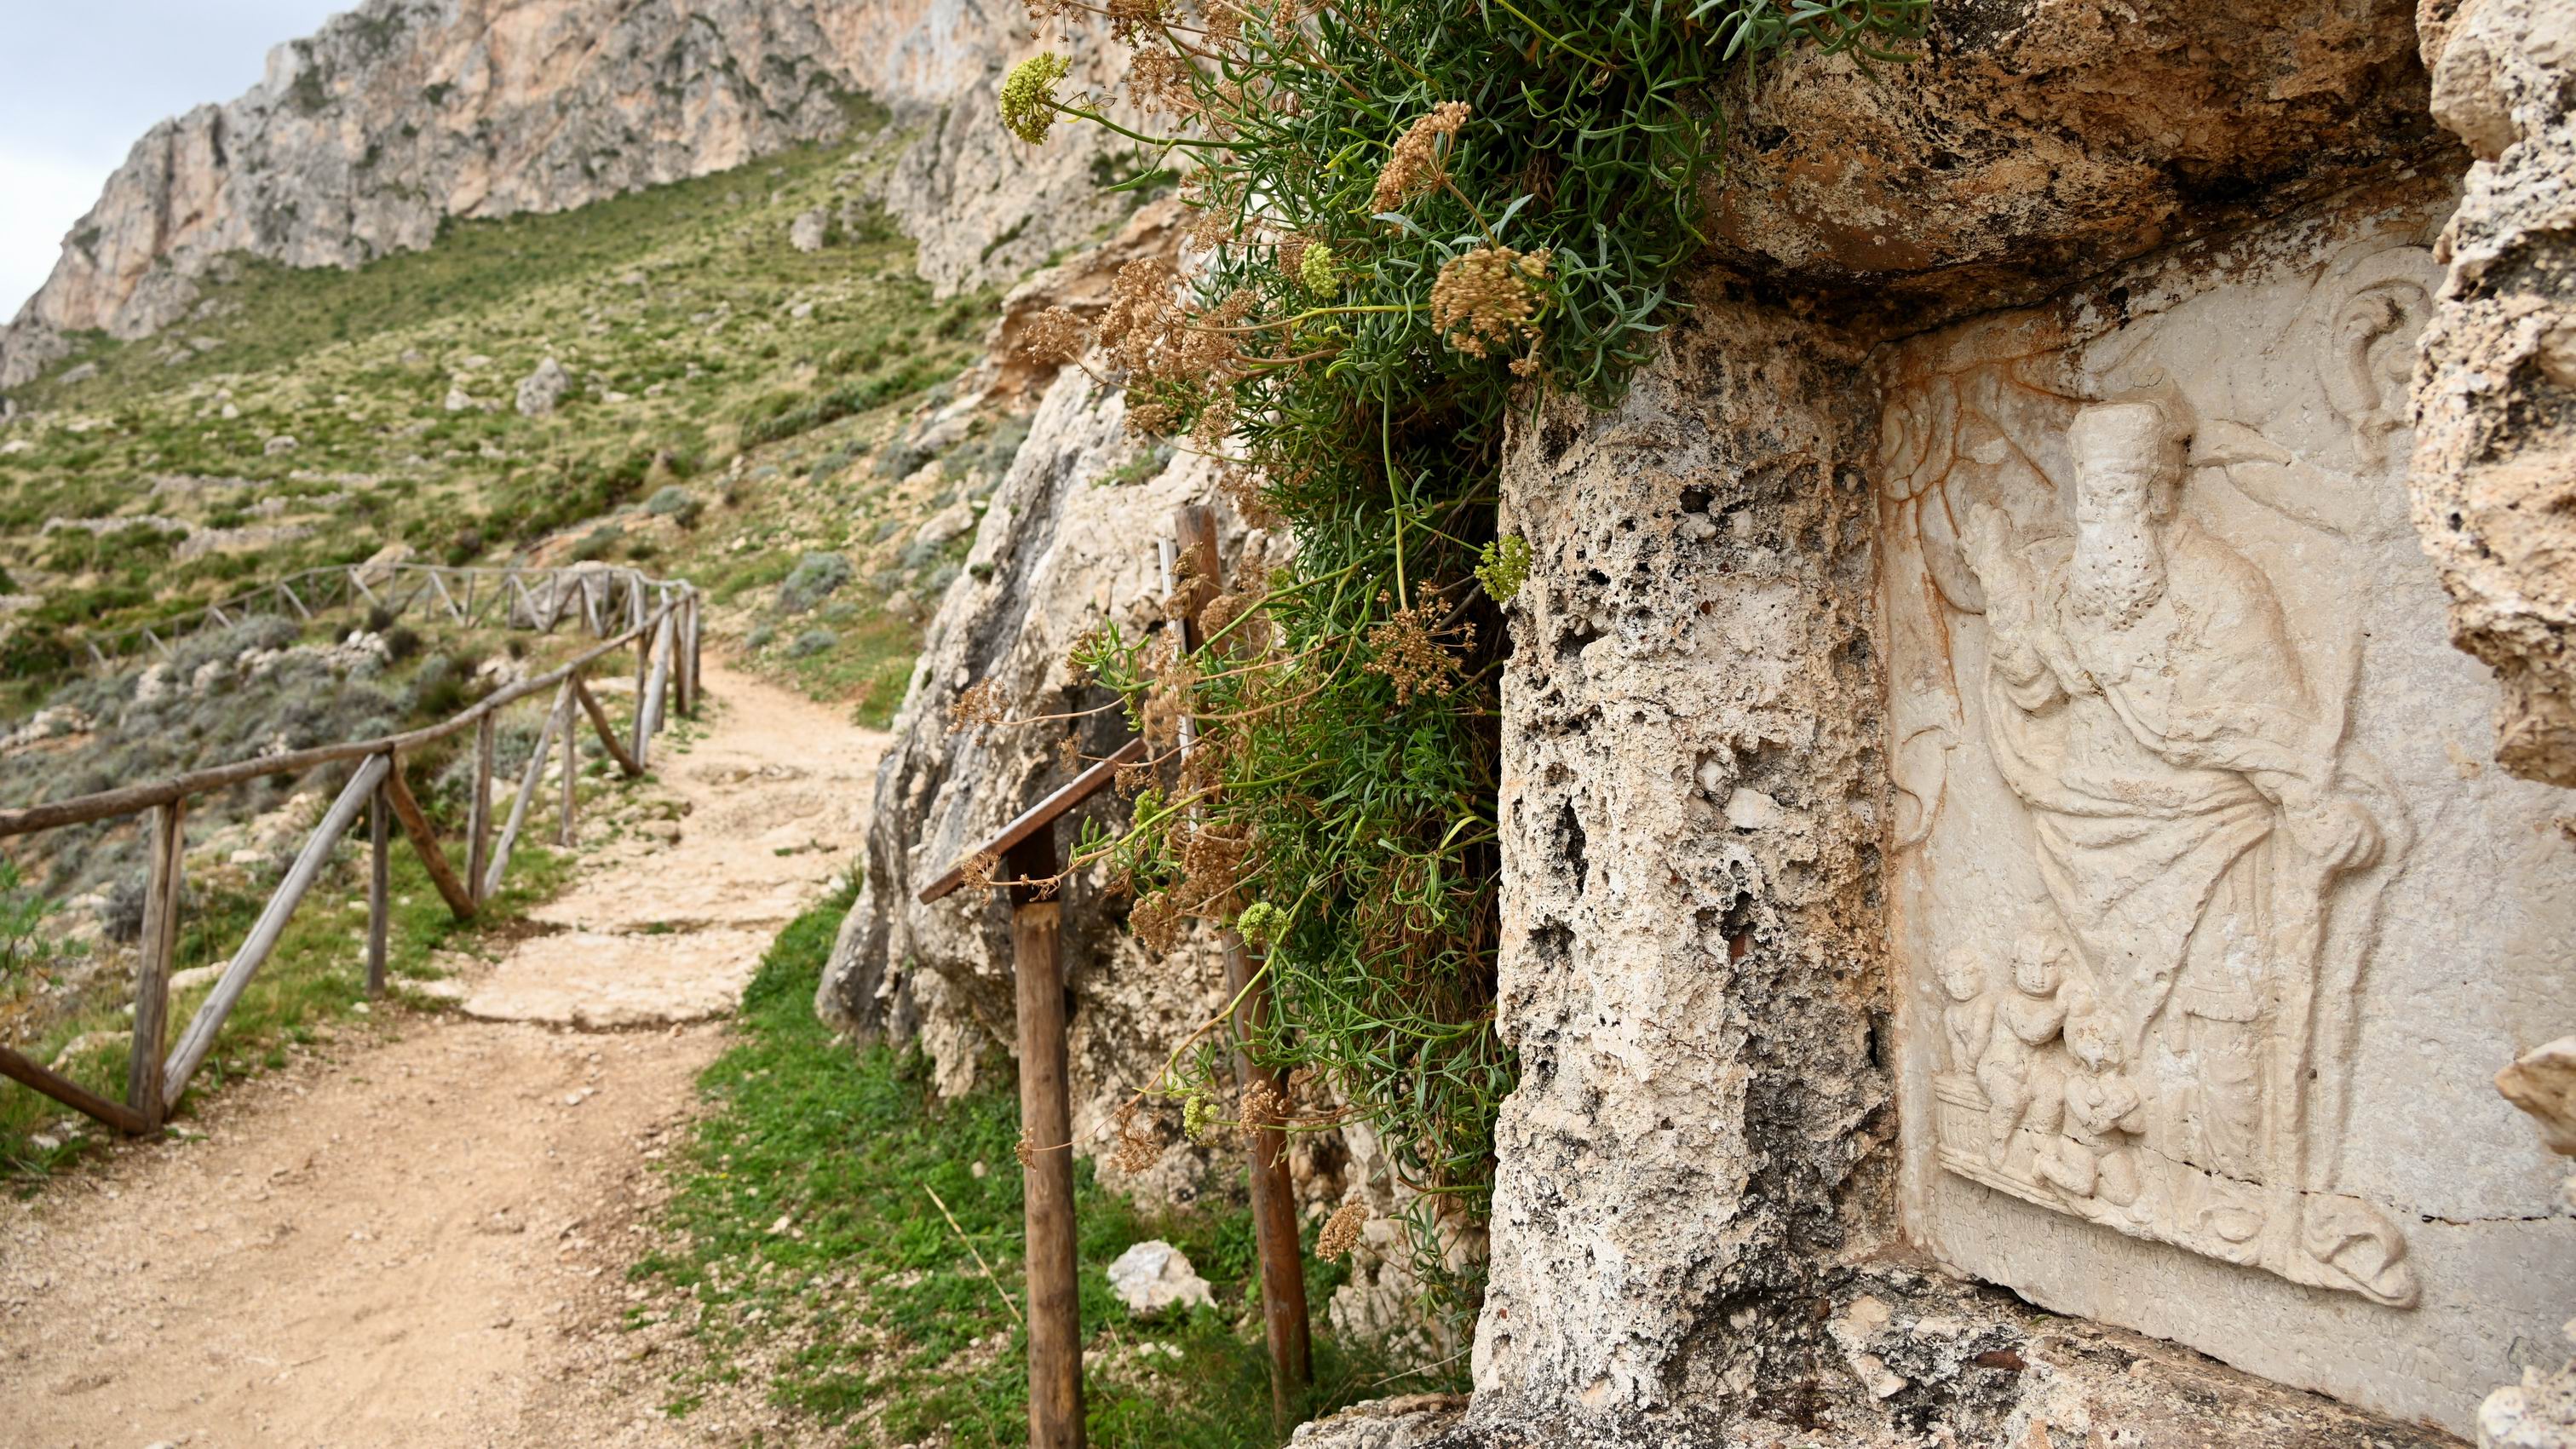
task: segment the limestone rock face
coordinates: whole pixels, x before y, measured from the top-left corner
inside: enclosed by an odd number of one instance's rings
[[[1919,326],[1923,317],[2036,299],[2069,275],[2115,262],[2348,181],[2391,158],[2427,153],[2430,141],[2410,0],[2301,0],[2251,7],[2192,0],[1972,0],[1936,6],[1920,60],[1890,65],[1796,52],[1767,67],[1731,131],[1727,166],[1711,193],[1722,248],[1737,265],[1817,291],[1816,304],[1875,325]]]
[[[2559,1035],[2576,901],[2563,798],[2492,769],[2477,725],[2499,692],[2445,647],[2433,577],[2419,565],[2404,468],[2438,429],[2414,355],[2436,366],[2477,189],[2436,253],[2459,167],[2432,131],[2410,14],[2378,0],[2237,14],[2203,3],[1946,6],[1927,61],[1862,80],[1844,60],[1795,57],[1758,86],[1720,202],[1723,260],[1627,399],[1601,416],[1551,402],[1512,438],[1500,522],[1533,546],[1504,686],[1504,918],[1497,1016],[1523,1075],[1504,1108],[1474,1408],[1434,1444],[2441,1444],[2479,1429],[2480,1398],[2533,1363],[2576,1298],[2576,1248],[2550,1166],[2482,1081],[2513,1044]],[[2556,439],[2544,327],[2454,375],[2482,429],[2444,457],[2488,466],[2487,439]],[[2442,80],[2433,103],[2513,168],[2562,91]],[[2544,579],[2562,514],[2526,489],[2503,560]],[[2538,5],[2512,21],[2521,58],[2457,63],[2472,78],[2558,53]],[[2478,598],[2540,620],[2556,595],[2490,572]],[[2517,258],[2545,255],[2548,186],[2524,179]],[[2504,264],[2524,319],[2558,305],[2553,272]],[[2556,1412],[2546,1372],[2506,1398],[2524,1427]],[[1369,1443],[1365,1425],[1315,1425],[1311,1443]],[[2454,47],[2501,20],[2446,16]]]
[[[2505,691],[2496,716],[2497,762],[2517,775],[2576,786],[2576,505],[2576,187],[2576,8],[2556,0],[2426,0],[2423,45],[2432,78],[2431,111],[2474,155],[2458,209],[2440,241],[2449,266],[2416,368],[2416,522],[2451,600],[2454,640],[2493,668]]]
[[[1041,151],[1010,141],[992,111],[1004,63],[1033,48],[1017,7],[910,0],[370,0],[271,53],[263,82],[229,104],[200,106],[145,133],[68,238],[53,274],[0,337],[0,387],[20,385],[66,351],[66,334],[97,328],[122,339],[148,335],[186,316],[198,299],[197,281],[221,256],[238,252],[295,266],[345,266],[429,244],[443,219],[560,210],[641,187],[719,171],[793,145],[843,136],[854,96],[872,96],[922,139],[887,200],[902,225],[924,240],[923,269],[947,291],[1011,275],[1110,224],[1124,207],[1098,195],[1090,170],[1101,132],[1070,130]]]
[[[1610,1425],[1711,1423],[1784,1384],[1735,1382],[1719,1340],[1786,1343],[1804,1332],[1813,1275],[1849,1228],[1849,1205],[1887,1132],[1890,1082],[1871,1050],[1882,939],[1870,874],[1883,802],[1860,762],[1875,749],[1880,687],[1872,652],[1866,476],[1868,388],[1855,358],[1813,348],[1787,319],[1710,295],[1673,333],[1667,358],[1607,414],[1554,403],[1517,436],[1504,469],[1501,526],[1530,540],[1532,572],[1509,610],[1513,650],[1504,680],[1503,875],[1498,1021],[1522,1074],[1499,1119],[1490,1280],[1473,1354],[1479,1422],[1547,1421],[1578,1409]],[[1739,792],[1770,801],[1769,824],[1739,830],[1725,812]]]
[[[1013,993],[1008,903],[998,891],[965,889],[934,905],[919,903],[917,892],[1020,811],[1072,777],[1060,753],[1070,732],[1087,758],[1106,757],[1127,740],[1124,723],[1114,711],[1067,723],[950,728],[952,707],[966,688],[990,681],[1015,719],[1095,708],[1110,696],[1073,678],[1064,656],[1083,631],[1110,620],[1134,638],[1163,616],[1154,539],[1168,535],[1175,508],[1212,497],[1213,468],[1203,459],[1184,459],[1143,482],[1121,485],[1101,481],[1136,457],[1120,398],[1070,370],[1051,386],[1033,416],[1030,433],[981,521],[965,569],[939,604],[877,780],[865,889],[844,926],[817,997],[820,1014],[855,1037],[917,1040],[933,1060],[941,1089],[955,1093],[974,1084],[983,1054],[1012,1048]],[[1063,888],[1064,963],[1075,1006],[1069,1025],[1076,1144],[1087,1155],[1100,1147],[1100,1127],[1177,1041],[1222,1006],[1222,971],[1211,942],[1187,942],[1167,960],[1153,961],[1124,930],[1125,902],[1107,897],[1097,871],[1082,870]],[[1205,1153],[1178,1142],[1133,1182],[1103,1156],[1102,1175],[1155,1197],[1187,1201],[1205,1190]],[[1060,825],[1058,839],[1068,849],[1082,820],[1123,821],[1126,803],[1107,791]],[[1239,526],[1226,539],[1230,555],[1243,539]]]

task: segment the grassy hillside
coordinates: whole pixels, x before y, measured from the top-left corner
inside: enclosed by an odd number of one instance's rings
[[[857,139],[553,215],[450,224],[434,247],[342,273],[238,262],[220,268],[193,317],[157,337],[127,344],[92,335],[46,378],[12,395],[21,412],[0,437],[0,717],[30,709],[56,687],[84,641],[171,616],[299,568],[363,560],[392,545],[449,563],[596,557],[699,578],[737,606],[738,633],[770,622],[762,657],[815,692],[881,720],[897,702],[931,589],[965,547],[908,549],[917,520],[982,487],[1009,453],[979,427],[951,445],[955,466],[924,476],[925,456],[878,459],[879,445],[976,356],[995,309],[989,294],[936,301],[912,272],[912,247],[861,197],[893,138],[871,131]],[[840,580],[866,580],[784,612],[767,591],[814,554],[841,554]],[[550,415],[521,416],[517,385],[552,357],[572,382]],[[824,215],[825,245],[809,252],[790,244],[796,217]]]

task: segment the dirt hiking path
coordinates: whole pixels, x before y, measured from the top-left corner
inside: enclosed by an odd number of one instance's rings
[[[730,1008],[772,936],[859,850],[882,734],[709,661],[707,734],[684,747],[677,730],[656,741],[655,776],[631,809],[594,806],[580,876],[493,964],[465,963],[462,1013],[378,1008],[378,1023],[180,1120],[202,1139],[142,1145],[23,1204],[0,1202],[0,1445],[8,1449],[285,1449],[706,1443],[707,1423],[672,1427],[647,1396],[596,1390],[637,1378],[605,1325],[654,1193],[655,1160],[680,1147],[695,1075],[722,1047]]]

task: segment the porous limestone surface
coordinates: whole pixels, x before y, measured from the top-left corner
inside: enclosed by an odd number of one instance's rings
[[[1180,1309],[1215,1306],[1210,1285],[1195,1270],[1188,1257],[1170,1243],[1158,1239],[1135,1243],[1113,1260],[1104,1273],[1113,1292],[1133,1315],[1149,1317]]]
[[[2576,275],[2576,7],[2563,0],[2423,0],[2422,48],[2432,78],[2431,111],[2473,154],[2460,204],[2437,244],[2447,267],[2415,371],[2415,520],[2451,599],[2451,625],[2457,642],[2493,668],[2504,690],[2496,710],[2496,761],[2514,774],[2576,786]]]
[[[1498,1124],[1490,1277],[1472,1359],[1480,1425],[1550,1421],[1569,1414],[1596,1424],[1712,1425],[1763,1415],[1815,1344],[1814,1279],[1844,1240],[1890,1121],[1879,995],[1883,953],[1875,874],[1883,782],[1873,775],[1880,688],[1872,640],[1868,390],[1856,356],[1817,346],[1796,322],[1711,292],[1672,330],[1665,357],[1608,413],[1557,401],[1517,431],[1503,471],[1501,526],[1529,539],[1532,571],[1508,610],[1513,649],[1505,676],[1499,1027],[1521,1070]]]

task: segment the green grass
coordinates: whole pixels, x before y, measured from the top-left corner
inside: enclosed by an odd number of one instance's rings
[[[356,1016],[365,1005],[363,931],[366,921],[364,831],[345,837],[330,868],[312,888],[223,1027],[172,1122],[183,1127],[195,1106],[230,1084],[286,1065],[289,1051],[316,1044],[329,1024]],[[397,840],[392,862],[388,981],[434,979],[433,951],[470,944],[476,935],[515,919],[559,890],[571,874],[572,858],[529,842],[514,850],[505,886],[472,924],[455,921],[417,858]],[[79,1162],[113,1134],[82,1117],[80,1133],[46,1149],[32,1141],[75,1111],[14,1083],[0,1083],[0,1179],[28,1187]],[[111,1032],[114,1040],[74,1055],[65,1074],[114,1101],[123,1099],[130,1056],[130,1019],[121,999],[102,999],[52,1021],[26,1052],[47,1064],[67,1043],[87,1032]],[[187,904],[174,967],[178,971],[229,960],[265,901],[265,889],[206,889]],[[173,996],[167,1038],[174,1043],[210,986]]]
[[[203,283],[204,307],[163,335],[127,343],[85,334],[66,363],[12,396],[26,409],[0,459],[0,546],[13,587],[43,600],[0,621],[0,710],[34,709],[85,655],[82,639],[165,619],[304,567],[357,561],[392,543],[449,564],[498,562],[547,541],[599,537],[593,551],[670,576],[736,571],[743,537],[787,554],[847,546],[871,576],[891,567],[894,549],[850,545],[850,514],[917,522],[930,489],[905,493],[865,464],[925,395],[972,361],[999,306],[996,291],[937,300],[913,271],[913,244],[876,220],[841,229],[821,252],[797,252],[786,239],[791,218],[816,206],[840,216],[892,153],[886,137],[867,131],[849,143],[786,152],[737,169],[548,214],[446,224],[434,245],[342,272],[232,258]],[[882,720],[918,646],[919,625],[893,621],[823,660],[758,660],[761,670]],[[40,533],[47,519],[153,514],[207,529],[264,526],[307,531],[177,560],[178,530]],[[512,406],[516,382],[549,356],[571,369],[577,385],[551,416],[522,418]],[[685,519],[642,506],[661,489],[681,488],[700,504]],[[152,491],[172,476],[249,480],[252,485]],[[449,411],[449,387],[461,386],[475,405]],[[85,382],[61,381],[82,362],[98,369]]]
[[[714,1384],[761,1373],[753,1350],[768,1349],[766,1396],[867,1443],[939,1442],[953,1449],[992,1449],[1026,1442],[1025,1339],[927,1193],[936,1190],[1008,1294],[1021,1294],[1022,1204],[1016,1095],[1008,1080],[958,1099],[938,1100],[921,1059],[882,1047],[855,1053],[833,1040],[811,1010],[815,986],[850,896],[809,910],[781,934],[743,998],[739,1041],[701,1077],[710,1109],[682,1163],[658,1249],[633,1271],[659,1293],[630,1312],[631,1323],[662,1314],[694,1318],[702,1360],[672,1378],[662,1407],[684,1417]],[[1090,1441],[1107,1449],[1234,1449],[1273,1445],[1267,1363],[1256,1306],[1245,1299],[1258,1283],[1250,1220],[1245,1210],[1148,1211],[1099,1186],[1083,1163],[1077,1189]],[[1179,1246],[1214,1287],[1220,1306],[1172,1321],[1136,1322],[1107,1288],[1104,1267],[1132,1243],[1158,1236]],[[1318,1334],[1318,1388],[1303,1407],[1307,1416],[1364,1398],[1436,1386]],[[1309,1298],[1319,1312],[1342,1273],[1309,1257]],[[783,1215],[795,1231],[771,1233]]]

